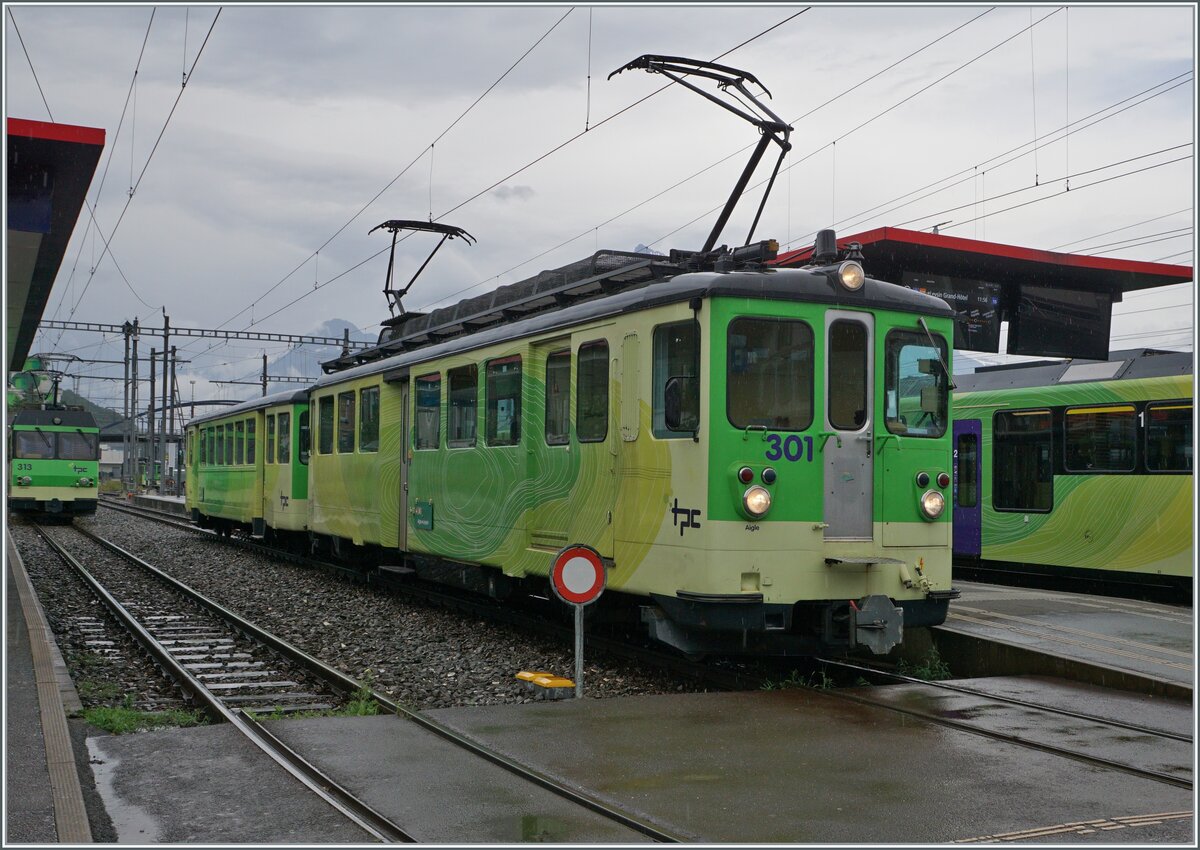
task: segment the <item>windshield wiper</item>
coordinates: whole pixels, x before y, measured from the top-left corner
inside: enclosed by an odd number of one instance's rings
[[[936,343],[927,325],[923,316],[918,318],[919,324],[924,331],[930,343],[947,378],[949,390],[954,390],[956,387],[947,365],[943,359],[941,353],[940,348]]]

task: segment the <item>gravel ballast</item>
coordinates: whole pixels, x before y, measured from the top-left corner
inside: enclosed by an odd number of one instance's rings
[[[102,508],[94,518],[76,519],[77,527],[89,529],[156,566],[210,598],[349,675],[367,681],[399,703],[417,709],[521,703],[535,698],[514,675],[521,670],[547,671],[570,677],[574,670],[573,647],[502,624],[487,623],[474,616],[442,609],[311,567],[276,560],[183,530]],[[641,669],[633,662],[597,655],[585,658],[585,697],[594,698],[702,690],[695,682]],[[38,562],[58,564],[58,558],[33,539],[32,529],[14,529],[14,537],[33,576]],[[57,590],[42,567],[42,582],[35,581],[49,617]]]

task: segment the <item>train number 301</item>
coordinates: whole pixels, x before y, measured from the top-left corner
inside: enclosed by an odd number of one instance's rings
[[[784,438],[777,434],[767,434],[766,439],[770,446],[767,451],[765,456],[767,460],[776,461],[783,459],[793,462],[804,460],[811,462],[813,458],[813,438],[809,436],[802,437],[794,434]]]

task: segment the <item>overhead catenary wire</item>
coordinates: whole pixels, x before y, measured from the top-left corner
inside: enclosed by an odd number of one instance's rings
[[[108,246],[122,223],[137,189],[140,185],[177,108],[181,98],[186,88],[181,86],[180,90],[135,183],[131,187],[129,196],[109,236],[105,249],[92,270],[82,291],[69,311],[68,318],[73,317],[88,290],[97,270],[105,257],[109,255]],[[189,80],[194,72],[196,65],[201,57],[223,9],[219,7],[188,74]]]
[[[218,329],[235,320],[277,289],[331,243],[355,221],[429,152],[431,156],[434,145],[440,141],[472,111],[489,94],[563,22],[573,9],[565,13],[525,51],[465,109],[406,166],[369,200],[348,220],[331,235],[318,249],[308,256],[291,271],[261,294],[249,305],[218,325]],[[430,214],[432,220],[432,208]]]
[[[34,81],[51,122],[55,120],[43,91],[34,66],[12,11],[12,7],[6,5],[6,10],[12,23],[22,49],[33,76]]]
[[[508,180],[540,162],[583,136],[585,132],[581,131],[538,157],[436,217],[435,222],[442,219],[487,193]],[[389,245],[373,254],[319,286],[305,292],[273,312],[267,318],[272,317],[300,302],[315,292],[373,259],[388,249]],[[806,7],[719,55],[717,60],[763,36],[810,10],[813,7]],[[626,106],[592,126],[593,131],[660,93],[675,83],[671,82]]]

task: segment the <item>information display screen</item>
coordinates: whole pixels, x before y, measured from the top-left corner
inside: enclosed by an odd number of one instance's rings
[[[909,272],[904,272],[901,282],[904,286],[945,300],[955,312],[955,325],[953,347],[956,349],[998,353],[999,349],[1000,327],[1000,303],[1002,288],[1000,284],[964,278]]]
[[[1010,322],[1007,350],[1009,354],[1100,360],[1108,360],[1111,317],[1111,297],[1108,293],[1073,290],[1021,284],[1017,308]]]

